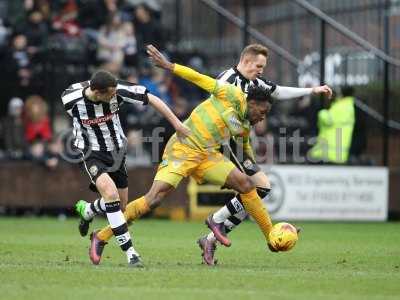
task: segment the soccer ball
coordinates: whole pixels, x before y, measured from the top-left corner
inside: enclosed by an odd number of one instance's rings
[[[292,225],[288,223],[282,222],[274,225],[269,235],[269,241],[271,245],[275,250],[280,251],[288,251],[294,247],[298,239],[297,228]]]

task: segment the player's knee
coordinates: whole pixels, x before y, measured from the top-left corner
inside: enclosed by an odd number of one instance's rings
[[[150,208],[153,209],[160,205],[162,200],[165,196],[166,194],[164,191],[160,190],[150,190],[145,196],[145,198]]]
[[[109,187],[105,187],[102,192],[102,196],[105,200],[107,202],[119,201],[119,196],[118,192],[115,188]]]
[[[146,201],[151,209],[152,209],[160,205],[161,201],[163,200],[166,195],[174,189],[171,185],[165,183],[155,182],[148,193],[145,196]]]
[[[266,174],[260,171],[250,177],[251,179],[257,187],[268,188],[272,187],[271,186],[269,180],[269,179]]]
[[[254,184],[248,176],[243,176],[239,181],[239,193],[244,194],[248,193],[255,188],[255,186]]]

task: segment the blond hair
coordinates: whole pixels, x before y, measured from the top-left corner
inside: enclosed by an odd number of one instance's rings
[[[240,59],[241,59],[246,55],[253,55],[255,56],[260,54],[268,58],[269,54],[269,52],[268,48],[260,44],[251,44],[247,46],[246,46],[241,53]]]
[[[25,112],[27,117],[34,123],[40,121],[46,117],[47,117],[48,108],[47,104],[41,96],[37,95],[30,95],[27,99],[25,103]]]

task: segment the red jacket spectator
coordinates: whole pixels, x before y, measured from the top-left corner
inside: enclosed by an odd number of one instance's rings
[[[28,98],[25,104],[25,138],[28,143],[32,143],[38,140],[43,142],[47,142],[51,140],[52,136],[52,131],[50,126],[50,122],[49,118],[47,114],[47,105],[42,97],[35,95],[28,97]]]

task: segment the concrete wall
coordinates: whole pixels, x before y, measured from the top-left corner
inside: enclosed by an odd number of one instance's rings
[[[0,173],[0,206],[11,207],[18,207],[59,208],[72,207],[77,200],[82,199],[89,201],[96,199],[97,194],[92,192],[88,189],[89,181],[87,176],[82,173],[77,165],[62,164],[54,170],[49,170],[43,167],[27,162],[8,162],[1,164]],[[156,169],[142,167],[128,170],[129,182],[129,198],[132,200],[143,195],[151,186]],[[178,189],[166,198],[162,206],[164,208],[175,207],[188,208],[186,189],[187,184],[185,180],[178,188]]]

